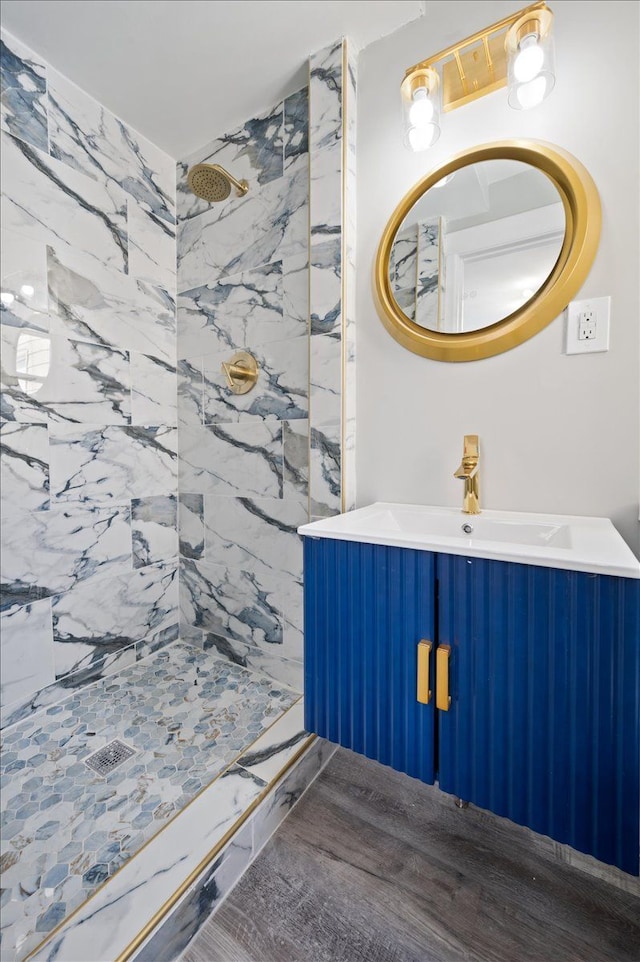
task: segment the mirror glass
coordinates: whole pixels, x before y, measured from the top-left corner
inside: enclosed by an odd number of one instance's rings
[[[494,159],[471,164],[440,180],[418,199],[404,219],[394,238],[389,264],[389,280],[396,303],[405,316],[425,329],[451,334],[477,331],[503,320],[534,297],[552,272],[562,248],[566,224],[563,204],[556,186],[542,171],[524,162],[508,159]]]

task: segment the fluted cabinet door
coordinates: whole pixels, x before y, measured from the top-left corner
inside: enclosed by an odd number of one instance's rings
[[[435,747],[433,698],[428,705],[417,701],[418,647],[421,640],[434,640],[434,556],[430,553],[399,548],[306,537],[305,542],[305,721],[307,730],[429,783],[434,781],[434,757]],[[433,651],[429,666],[433,680]]]
[[[639,869],[640,735],[640,581],[447,555],[438,555],[439,642],[451,645],[450,674],[451,709],[438,713],[440,788],[636,875]]]

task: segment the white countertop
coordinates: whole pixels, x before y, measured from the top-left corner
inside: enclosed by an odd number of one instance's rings
[[[376,502],[370,506],[303,525],[297,531],[304,536],[380,544],[497,560],[640,579],[640,563],[608,518],[600,518],[485,510],[478,515],[467,515],[457,508]],[[471,532],[463,530],[463,525],[471,526]]]

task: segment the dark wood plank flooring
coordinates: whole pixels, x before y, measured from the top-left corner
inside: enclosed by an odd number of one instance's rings
[[[640,962],[640,899],[537,851],[523,830],[471,807],[459,811],[447,795],[341,748],[183,956],[183,962],[507,962]]]

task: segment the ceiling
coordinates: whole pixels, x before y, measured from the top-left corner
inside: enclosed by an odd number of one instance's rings
[[[342,36],[350,37],[360,49],[423,14],[423,0],[2,0],[2,25],[56,68],[173,157],[180,158],[221,133],[236,126],[307,82],[307,56]]]

